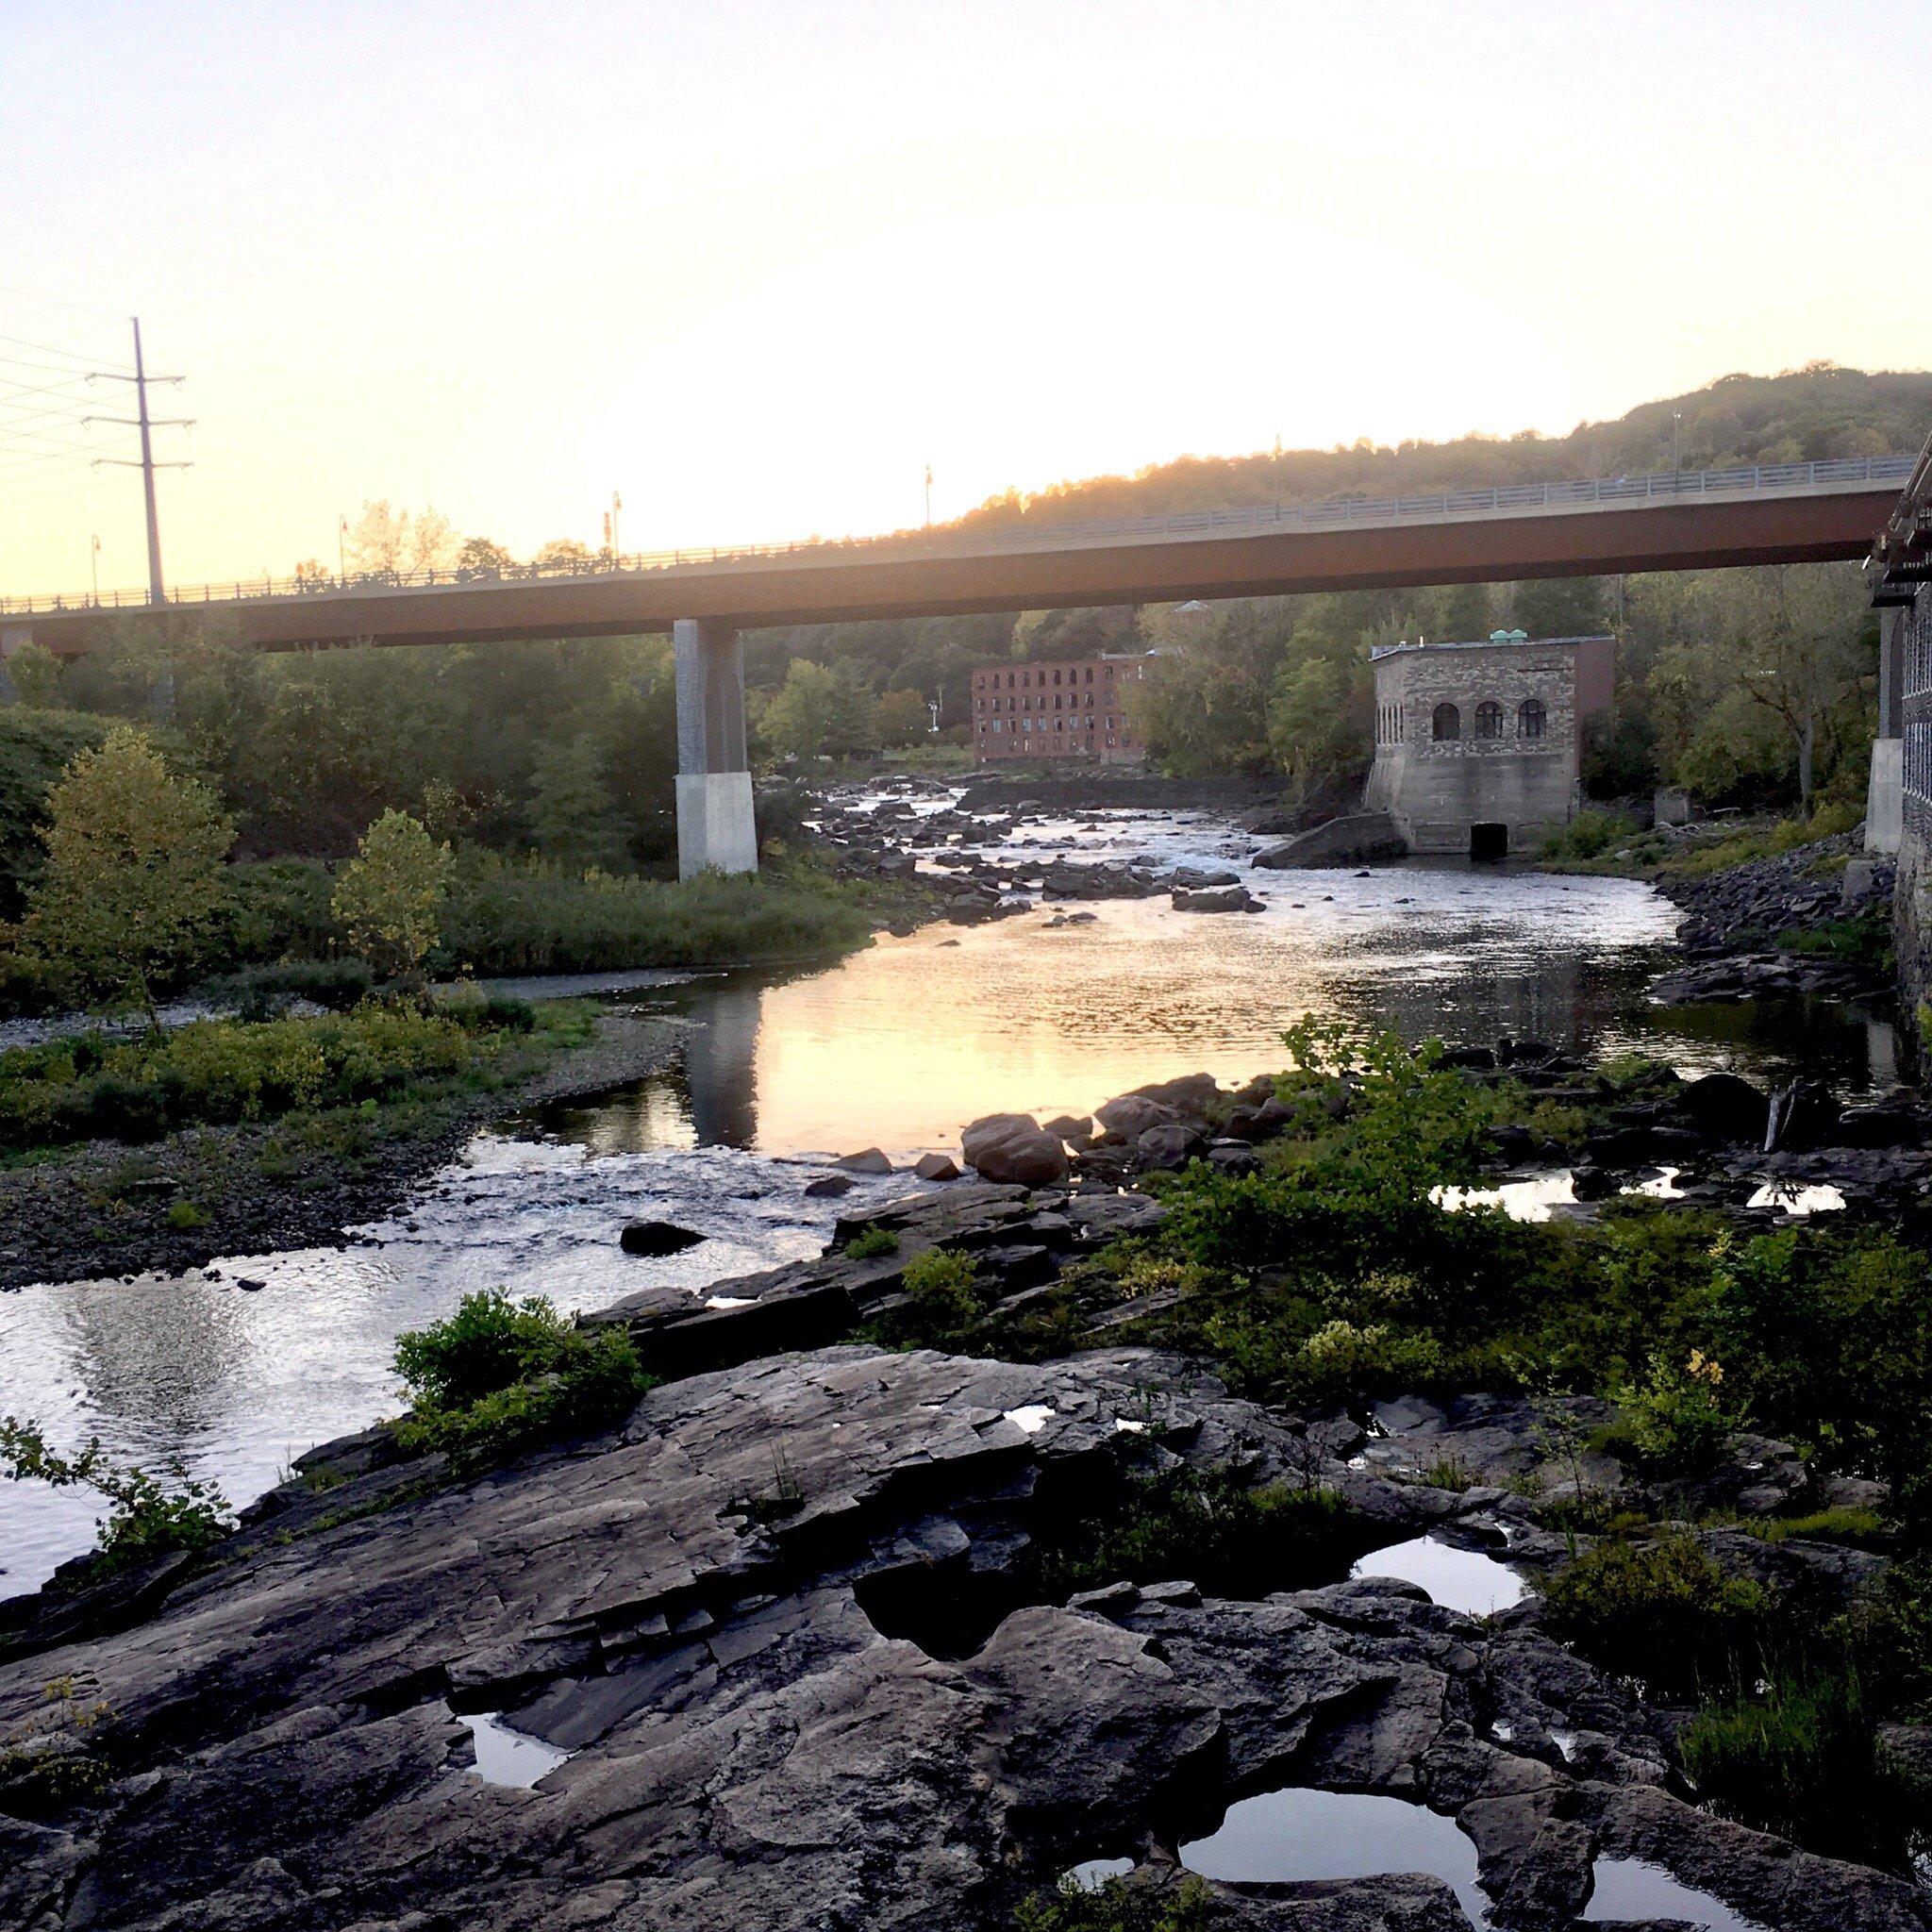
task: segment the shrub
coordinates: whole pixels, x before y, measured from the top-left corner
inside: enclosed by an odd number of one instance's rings
[[[228,1504],[214,1487],[177,1473],[173,1488],[142,1467],[113,1463],[95,1438],[76,1457],[63,1457],[51,1449],[39,1426],[9,1416],[0,1419],[0,1466],[10,1480],[38,1479],[55,1487],[89,1486],[107,1498],[112,1507],[108,1519],[99,1525],[92,1576],[131,1568],[174,1552],[198,1552],[221,1539],[232,1526]]]
[[[1121,1579],[1143,1582],[1184,1577],[1219,1595],[1251,1595],[1328,1580],[1374,1540],[1362,1520],[1336,1492],[1318,1487],[1256,1486],[1244,1473],[1228,1465],[1202,1470],[1182,1462],[1168,1471],[1130,1474],[1115,1490],[1096,1495],[1083,1488],[1077,1509],[1045,1526],[1040,1534],[1041,1588],[1053,1598]]]
[[[1085,1890],[1069,1877],[1054,1891],[1021,1902],[1016,1916],[1017,1932],[1207,1932],[1211,1896],[1202,1880],[1191,1877],[1166,1889],[1112,1876],[1095,1890]]]
[[[902,1277],[905,1289],[913,1296],[923,1317],[938,1326],[962,1328],[976,1320],[980,1312],[975,1263],[971,1255],[935,1247],[908,1261]]]
[[[877,1257],[896,1252],[900,1244],[898,1235],[886,1227],[874,1224],[866,1227],[844,1243],[842,1253],[847,1258],[857,1260]]]
[[[1618,1420],[1606,1441],[1642,1467],[1665,1475],[1688,1475],[1709,1468],[1740,1419],[1728,1409],[1722,1399],[1724,1374],[1721,1364],[1694,1348],[1681,1366],[1661,1354],[1652,1355],[1645,1381],[1620,1390]]]
[[[498,1459],[543,1439],[605,1427],[627,1412],[649,1384],[628,1334],[613,1327],[591,1334],[568,1323],[546,1298],[531,1297],[516,1303],[499,1290],[467,1294],[445,1321],[399,1336],[393,1360],[414,1405],[399,1433],[407,1446],[443,1452],[465,1463]]]
[[[1545,1590],[1545,1613],[1552,1630],[1612,1673],[1642,1679],[1660,1694],[1690,1695],[1703,1683],[1723,1682],[1748,1670],[1754,1674],[1774,1603],[1756,1580],[1725,1572],[1689,1535],[1672,1534],[1647,1544],[1605,1541],[1553,1574]]]
[[[1590,859],[1598,858],[1614,844],[1635,837],[1640,829],[1634,821],[1619,813],[1584,810],[1566,825],[1543,840],[1541,857],[1552,859]]]

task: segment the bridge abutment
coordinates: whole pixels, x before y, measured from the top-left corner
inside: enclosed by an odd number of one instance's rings
[[[1904,830],[1904,744],[1902,712],[1904,660],[1904,609],[1895,608],[1881,609],[1878,680],[1878,729],[1872,749],[1865,829],[1865,850],[1878,855],[1896,855],[1900,850]]]
[[[678,748],[676,800],[680,878],[689,878],[707,869],[728,873],[755,873],[758,868],[758,846],[745,737],[742,644],[737,627],[720,621],[678,619],[673,628]]]

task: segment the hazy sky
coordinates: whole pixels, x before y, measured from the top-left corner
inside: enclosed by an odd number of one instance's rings
[[[163,546],[174,582],[334,561],[336,517],[371,498],[425,504],[522,553],[557,535],[596,543],[611,489],[622,489],[626,548],[888,528],[918,522],[928,459],[941,517],[997,491],[1196,453],[1572,425],[1736,370],[1770,371],[1823,357],[1871,368],[1932,364],[1932,249],[1907,246],[1932,7],[1848,0],[1469,0],[873,1],[490,1],[0,0],[0,591],[85,587],[96,531],[105,586],[143,579],[136,473],[87,466],[112,430],[27,412],[79,397],[113,414],[119,385],[58,389],[25,342],[125,359],[125,313],[142,315],[151,366],[191,378],[156,406],[199,423],[162,441],[196,467],[163,476]]]

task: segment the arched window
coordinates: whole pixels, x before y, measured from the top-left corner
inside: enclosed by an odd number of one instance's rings
[[[1531,698],[1524,701],[1518,709],[1517,725],[1519,739],[1539,740],[1545,736],[1546,717],[1545,708],[1541,700]]]
[[[1444,703],[1437,706],[1433,713],[1433,737],[1437,741],[1453,741],[1460,738],[1460,713],[1454,704]]]
[[[1503,730],[1503,711],[1500,704],[1493,701],[1484,701],[1477,706],[1475,716],[1475,737],[1484,740],[1501,739]]]

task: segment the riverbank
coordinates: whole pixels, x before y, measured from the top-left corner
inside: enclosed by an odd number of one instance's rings
[[[184,1272],[221,1257],[341,1244],[353,1227],[387,1215],[456,1156],[480,1127],[518,1108],[559,1101],[637,1080],[668,1058],[679,1039],[675,1029],[631,1015],[587,1011],[552,1022],[512,1045],[474,1082],[455,1079],[425,1081],[397,1099],[336,1109],[301,1109],[273,1122],[190,1127],[142,1145],[94,1141],[0,1174],[0,1290],[69,1279]]]

